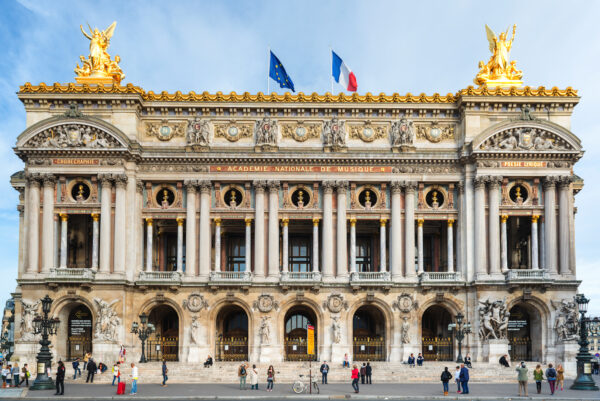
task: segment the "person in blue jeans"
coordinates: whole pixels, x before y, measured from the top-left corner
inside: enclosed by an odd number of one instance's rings
[[[423,357],[421,353],[419,353],[417,359],[417,366],[423,366],[424,357]]]
[[[327,361],[324,361],[320,368],[320,371],[322,375],[322,384],[328,384],[327,381],[327,377],[329,369],[329,364],[328,366]]]
[[[167,385],[166,383],[168,379],[167,372],[168,374],[168,370],[167,366],[166,361],[163,361],[162,368],[162,376],[163,378],[162,387],[167,387]]]
[[[461,364],[460,376],[459,376],[462,388],[462,394],[469,394],[468,382],[469,380],[469,373],[468,368],[465,367],[464,364]]]
[[[81,369],[79,368],[80,362],[80,358],[77,358],[76,360],[72,362],[72,366],[74,370],[74,375],[73,377],[74,381],[77,377],[77,375],[78,373],[80,378],[81,376]]]
[[[448,367],[445,367],[444,370],[441,375],[441,380],[443,384],[443,387],[444,395],[447,396],[449,391],[449,380],[451,380],[453,376],[451,372],[449,372]]]
[[[137,365],[136,367],[134,363],[131,363],[131,372],[132,384],[131,391],[130,395],[133,395],[137,394],[137,388],[138,374],[138,370]]]

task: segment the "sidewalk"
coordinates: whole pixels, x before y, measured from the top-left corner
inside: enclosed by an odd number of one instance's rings
[[[359,399],[442,400],[469,399],[467,400],[519,399],[517,382],[508,384],[486,384],[472,383],[469,396],[462,396],[456,393],[456,386],[451,384],[449,397],[443,397],[441,381],[438,385],[432,383],[416,384],[387,384],[361,385],[359,395],[353,392],[350,383],[338,383],[320,386],[321,390],[320,395],[297,395],[292,392],[290,383],[275,383],[274,392],[266,392],[266,383],[260,383],[260,390],[239,390],[238,384],[172,384],[165,388],[157,384],[139,384],[137,399],[175,400],[259,399],[342,399],[346,398]],[[27,399],[71,399],[94,400],[135,398],[127,396],[116,396],[116,387],[109,384],[70,384],[65,387],[65,395],[61,397],[53,397],[54,391],[28,391],[24,394]],[[577,400],[586,399],[600,399],[600,392],[591,392],[566,390],[556,392],[554,396],[550,396],[548,384],[544,381],[541,395],[536,395],[535,382],[529,382],[529,399]],[[129,383],[126,391],[130,391]],[[566,385],[572,385],[569,380]]]

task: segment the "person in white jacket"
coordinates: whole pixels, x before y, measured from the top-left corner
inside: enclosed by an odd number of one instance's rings
[[[455,369],[454,376],[455,382],[457,385],[457,393],[461,393],[460,374],[460,366],[456,366],[456,371]]]
[[[131,363],[131,368],[132,368],[131,372],[132,384],[131,393],[129,394],[133,395],[137,394],[137,388],[138,374],[138,370],[137,365],[136,367],[134,363]]]
[[[251,389],[259,390],[258,389],[258,372],[256,366],[257,365],[252,365],[252,369],[250,370],[249,375],[251,385]]]

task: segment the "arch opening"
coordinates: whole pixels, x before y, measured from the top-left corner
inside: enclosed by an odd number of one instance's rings
[[[318,361],[317,352],[318,347],[317,342],[317,319],[313,310],[308,307],[303,305],[299,305],[291,308],[285,315],[284,324],[284,349],[286,361]],[[314,345],[311,350],[309,346],[311,340]],[[308,329],[312,326],[312,331]],[[308,337],[312,335],[312,340]]]
[[[379,308],[369,305],[360,307],[354,314],[353,319],[353,360],[358,361],[386,361],[386,337],[385,316]]]
[[[540,314],[537,309],[525,303],[521,303],[512,307],[510,310],[508,330],[509,352],[512,361],[542,361],[542,320]]]
[[[248,361],[248,316],[245,310],[236,305],[227,305],[220,310],[217,316],[216,323],[216,333],[217,331],[215,350],[215,359],[218,361]]]
[[[92,341],[93,331],[93,315],[89,308],[83,304],[73,304],[65,314],[68,314],[68,334],[64,337],[59,334],[58,338],[66,338],[66,352],[67,360],[74,360],[77,358],[83,358],[86,352],[92,353],[93,349]]]
[[[421,323],[422,327],[422,354],[425,360],[434,361],[453,361],[454,343],[452,334],[448,328],[448,325],[453,322],[451,314],[445,307],[438,305],[432,305],[423,314]]]
[[[153,336],[148,339],[147,356],[147,360],[160,361],[164,360],[169,361],[179,361],[179,317],[177,313],[170,305],[163,304],[153,308],[150,313],[148,319],[150,323],[154,324],[156,330]]]

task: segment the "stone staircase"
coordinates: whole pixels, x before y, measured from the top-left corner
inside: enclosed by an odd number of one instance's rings
[[[373,362],[373,381],[380,383],[406,383],[439,382],[441,373],[446,365],[452,373],[457,364],[453,362],[427,362],[421,367],[409,368],[407,364],[387,362]],[[216,362],[212,368],[204,368],[202,364],[193,364],[181,362],[168,362],[169,383],[238,383],[237,370],[240,363],[234,362]],[[516,382],[515,368],[504,368],[497,364],[475,363],[470,371],[470,378],[472,382]],[[282,383],[290,383],[298,379],[299,374],[309,375],[309,362],[282,362],[273,364],[276,371],[276,381]],[[161,370],[161,362],[150,362],[145,364],[138,364],[140,381],[146,383],[158,383],[162,381]],[[330,365],[330,372],[327,379],[331,382],[350,382],[350,369],[345,369],[338,365]],[[96,374],[95,383],[108,383],[112,381],[111,367],[103,374]],[[259,383],[266,383],[266,374],[269,364],[260,362],[257,366],[259,377]],[[120,370],[125,381],[130,382],[130,364]],[[320,378],[319,368],[321,363],[317,362],[311,364],[313,374]],[[72,382],[72,368],[67,364],[67,381]],[[536,362],[530,362],[526,364],[531,371],[535,368]],[[82,379],[85,380],[86,372],[82,372]],[[574,373],[566,378],[574,378]]]

